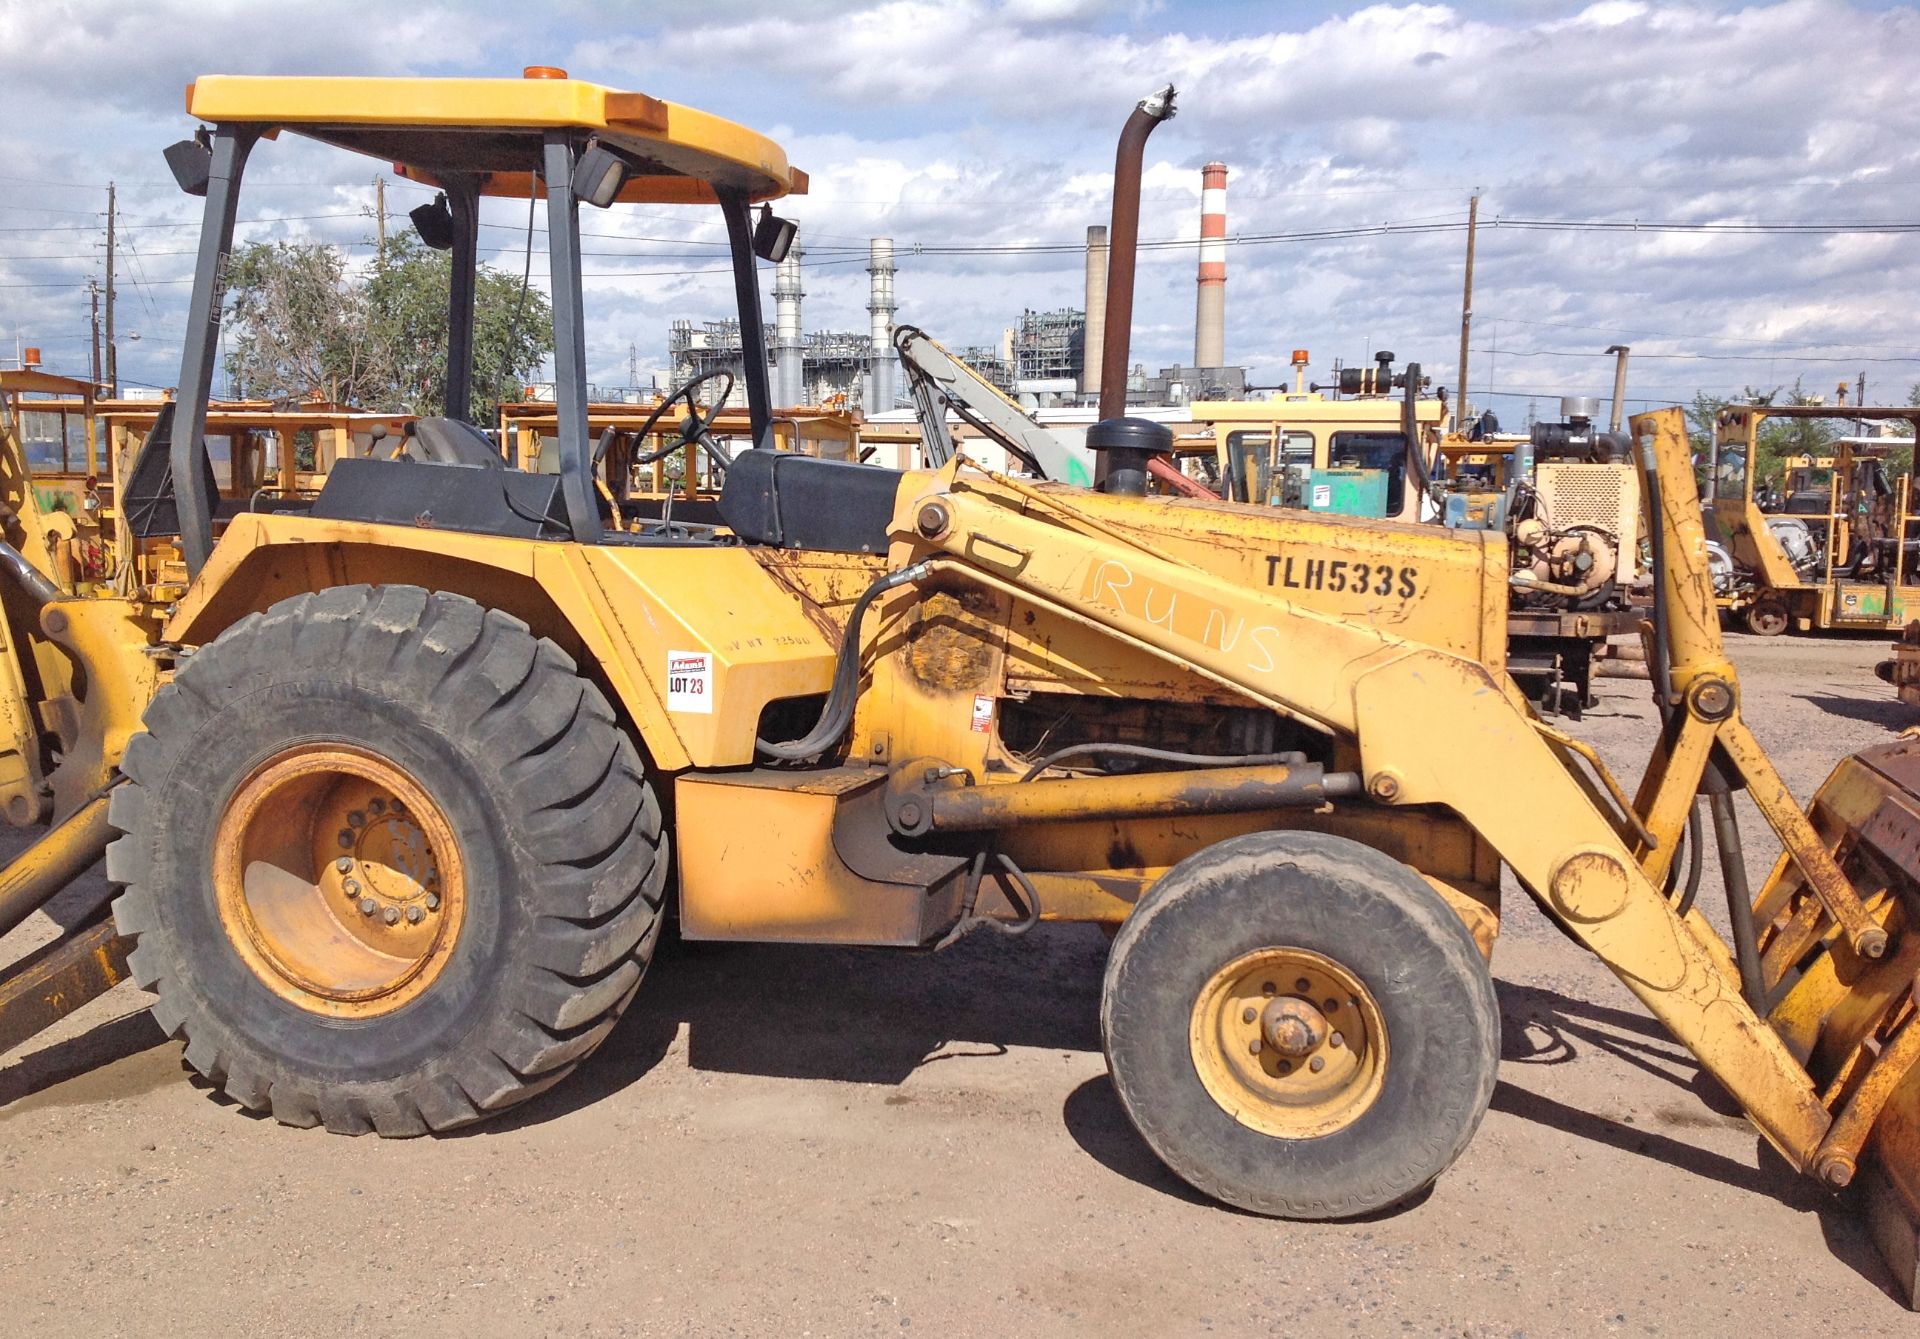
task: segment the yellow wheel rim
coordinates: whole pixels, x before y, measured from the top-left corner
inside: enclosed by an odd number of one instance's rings
[[[448,961],[464,920],[466,892],[458,845],[443,812],[418,782],[398,766],[370,752],[341,744],[313,744],[289,749],[261,764],[238,788],[217,824],[213,883],[221,922],[236,952],[263,983],[283,998],[312,1012],[343,1018],[369,1018],[397,1010],[426,992]]]
[[[1299,948],[1274,947],[1250,952],[1217,970],[1197,997],[1191,1016],[1190,1046],[1195,1070],[1211,1097],[1241,1124],[1274,1137],[1296,1140],[1328,1135],[1356,1121],[1379,1096],[1388,1061],[1386,1028],[1375,998],[1351,972],[1325,955]]]

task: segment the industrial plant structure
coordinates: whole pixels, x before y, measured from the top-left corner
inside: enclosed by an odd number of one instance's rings
[[[898,363],[892,344],[895,313],[895,250],[892,238],[876,237],[869,244],[868,330],[806,330],[803,319],[803,247],[797,239],[775,270],[775,317],[767,334],[775,402],[786,407],[838,403],[875,415],[901,405]],[[1093,403],[1101,392],[1100,352],[1105,340],[1109,237],[1106,225],[1086,229],[1084,305],[1044,310],[1024,308],[1014,325],[1003,328],[998,348],[977,345],[956,350],[958,356],[1001,390],[1038,407]],[[1247,392],[1246,368],[1225,363],[1226,164],[1213,160],[1203,167],[1193,363],[1162,368],[1153,376],[1138,366],[1128,378],[1127,403],[1142,405],[1242,398]],[[668,351],[672,377],[677,383],[721,368],[738,369],[741,351],[738,321],[673,321]],[[735,385],[734,400],[743,403],[744,387]]]

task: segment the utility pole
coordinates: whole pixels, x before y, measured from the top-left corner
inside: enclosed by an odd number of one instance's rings
[[[376,216],[379,257],[384,257],[387,242],[384,185],[384,175],[376,175]]]
[[[115,343],[115,257],[116,193],[115,184],[109,181],[106,230],[105,279],[105,375],[109,398],[117,398],[119,389],[117,371],[117,351]]]
[[[100,311],[100,291],[96,281],[89,277],[88,284],[91,308],[91,378],[97,393],[101,384],[102,364]]]
[[[1465,263],[1461,329],[1458,363],[1456,405],[1456,430],[1460,427],[1467,409],[1467,397],[1470,331],[1472,316],[1472,300],[1479,194],[1476,190],[1470,201]]]
[[[1616,357],[1616,363],[1610,419],[1610,431],[1620,432],[1624,419],[1624,394],[1630,345],[1618,344],[1609,347],[1606,352]]]

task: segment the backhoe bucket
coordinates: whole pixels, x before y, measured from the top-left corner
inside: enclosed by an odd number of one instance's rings
[[[1792,1051],[1805,1063],[1833,1120],[1809,1169],[1832,1187],[1858,1184],[1873,1236],[1911,1307],[1920,1291],[1920,1063],[1920,1014],[1916,1014],[1916,975],[1920,973],[1920,738],[1909,737],[1846,757],[1821,787],[1808,810],[1814,827],[1889,938],[1887,952],[1876,961],[1858,954],[1785,856],[1754,905],[1763,977],[1771,1004],[1769,1020]]]

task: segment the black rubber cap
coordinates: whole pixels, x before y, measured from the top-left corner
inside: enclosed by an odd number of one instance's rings
[[[1139,451],[1154,454],[1169,452],[1174,440],[1173,431],[1164,424],[1136,417],[1120,417],[1100,420],[1089,426],[1085,440],[1087,448],[1094,451],[1117,450]]]

